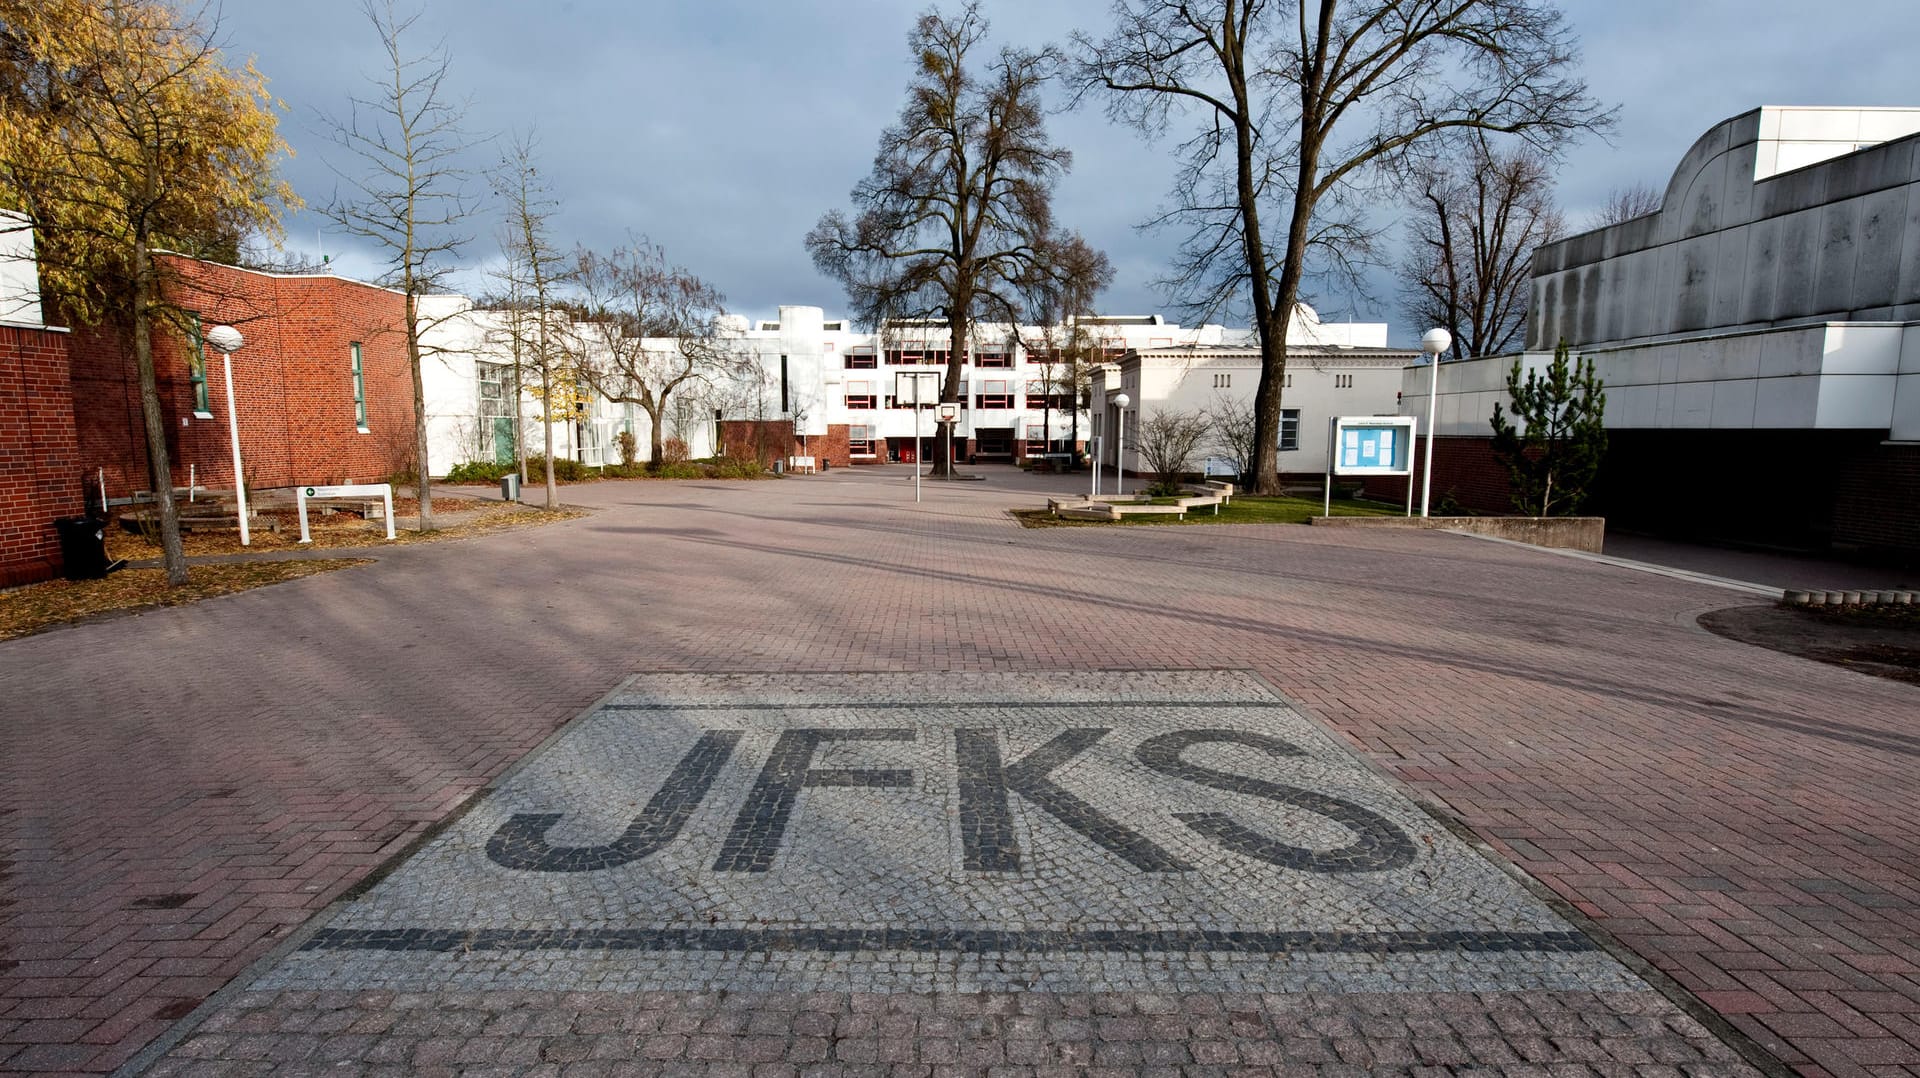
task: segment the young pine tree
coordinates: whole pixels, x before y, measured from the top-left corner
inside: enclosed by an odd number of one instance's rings
[[[1542,377],[1538,371],[1528,371],[1523,382],[1521,360],[1515,360],[1507,379],[1513,422],[1497,403],[1492,419],[1494,453],[1509,469],[1514,505],[1524,514],[1542,516],[1575,514],[1586,497],[1607,448],[1607,436],[1602,422],[1606,398],[1592,361],[1584,357],[1569,363],[1569,347],[1563,338],[1557,346],[1553,362]]]

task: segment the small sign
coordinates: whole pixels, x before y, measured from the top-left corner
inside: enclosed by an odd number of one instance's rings
[[[307,499],[348,498],[380,498],[382,502],[383,516],[386,523],[386,539],[395,539],[391,484],[376,484],[334,485],[316,485],[299,488],[296,494],[297,509],[300,527],[301,543],[311,542],[306,507]]]
[[[1412,435],[1415,421],[1409,417],[1336,417],[1334,421],[1333,453],[1330,463],[1332,473],[1338,475],[1410,475],[1412,470]]]

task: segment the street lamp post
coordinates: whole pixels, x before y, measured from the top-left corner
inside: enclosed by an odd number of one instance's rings
[[[1124,495],[1124,433],[1125,411],[1132,402],[1130,396],[1123,392],[1113,398],[1117,409],[1115,446],[1116,454],[1115,483],[1115,495]]]
[[[204,336],[204,342],[222,354],[224,371],[234,477],[238,511],[240,543],[244,546],[250,545],[250,533],[233,383],[231,356],[244,345],[243,335],[236,328],[226,325],[218,325],[207,331]]]
[[[1452,336],[1445,328],[1433,328],[1424,334],[1421,341],[1421,349],[1429,355],[1430,375],[1430,387],[1427,413],[1426,454],[1421,503],[1423,519],[1428,517],[1434,458],[1438,371],[1441,356],[1452,346]]]

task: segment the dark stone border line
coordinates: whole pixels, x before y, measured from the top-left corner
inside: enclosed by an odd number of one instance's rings
[[[1594,943],[1580,931],[1510,932],[1463,930],[1368,932],[1251,930],[997,929],[821,928],[746,929],[652,928],[554,929],[322,929],[304,944],[302,951],[492,952],[556,951],[863,952],[959,953],[963,954],[1150,953],[1341,954],[1401,955],[1443,952],[1576,954],[1598,952]]]
[[[1131,708],[1224,709],[1293,709],[1291,704],[1276,700],[1229,701],[1211,700],[1180,700],[1056,701],[1005,700],[1001,701],[909,702],[866,701],[770,703],[678,703],[642,704],[610,703],[599,709],[613,711],[752,711],[765,710],[786,711],[842,709],[863,710],[944,710],[1030,708],[1038,709]]]

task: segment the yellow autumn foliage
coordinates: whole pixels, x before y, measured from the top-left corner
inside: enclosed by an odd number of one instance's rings
[[[290,152],[277,131],[276,103],[253,63],[231,68],[211,41],[212,28],[161,0],[0,0],[0,206],[24,212],[37,227],[43,290],[70,319],[86,322],[131,315],[138,249],[166,249],[231,261],[248,236],[279,237],[279,211],[298,202],[276,173],[278,160]]]

